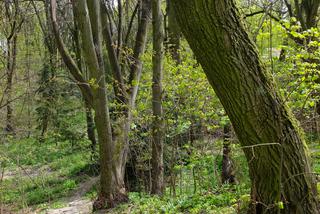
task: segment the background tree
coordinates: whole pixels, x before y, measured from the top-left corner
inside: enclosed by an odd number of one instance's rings
[[[5,129],[8,134],[14,134],[14,130],[12,118],[13,116],[12,100],[13,78],[16,68],[18,33],[24,20],[21,16],[21,12],[20,8],[19,1],[14,1],[12,2],[8,1],[4,1],[2,5],[4,9],[4,17],[6,21],[6,25],[5,29],[6,33],[6,79],[7,79],[6,86],[4,93],[6,97],[6,125]]]
[[[119,200],[121,200],[120,190],[116,184],[117,178],[113,170],[113,160],[112,153],[113,149],[112,140],[111,127],[106,95],[104,62],[103,62],[101,46],[102,45],[101,40],[102,34],[101,29],[100,2],[96,1],[92,1],[91,4],[87,5],[86,0],[78,1],[75,5],[79,15],[77,18],[81,35],[85,62],[89,69],[90,67],[90,74],[91,86],[86,82],[76,64],[66,49],[62,40],[59,34],[56,16],[56,2],[53,0],[51,2],[51,10],[53,26],[56,39],[60,53],[74,78],[78,81],[78,84],[84,96],[92,106],[95,112],[95,121],[97,128],[99,144],[100,164],[100,181],[101,187],[99,196],[94,206],[96,209],[100,209],[106,206],[106,202],[111,208]]]
[[[163,21],[163,17],[161,9],[161,1],[157,0],[152,1],[153,35],[153,51],[154,55],[152,59],[153,67],[152,95],[153,116],[154,118],[152,130],[153,134],[152,147],[152,184],[151,193],[160,195],[163,193],[164,189],[163,172],[164,174],[163,157],[163,151],[164,129],[164,125],[162,105],[162,96],[163,92],[162,87],[163,65],[163,40],[164,36]]]

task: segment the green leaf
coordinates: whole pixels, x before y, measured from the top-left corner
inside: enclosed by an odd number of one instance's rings
[[[279,204],[278,205],[279,209],[284,209],[284,205],[282,201],[281,201],[277,203]]]

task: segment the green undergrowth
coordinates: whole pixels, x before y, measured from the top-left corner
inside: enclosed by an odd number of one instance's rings
[[[63,198],[70,196],[80,183],[86,180],[90,176],[95,176],[98,174],[92,169],[93,165],[90,158],[89,142],[83,140],[72,146],[69,141],[59,142],[55,142],[48,140],[46,142],[40,143],[35,139],[30,138],[25,140],[13,141],[7,144],[0,145],[0,156],[1,164],[6,176],[0,184],[0,202],[15,210],[32,206],[45,208],[49,206],[54,207],[63,204]]]
[[[68,141],[59,142],[49,139],[41,144],[35,139],[30,138],[0,145],[0,154],[1,168],[5,168],[5,174],[12,173],[10,177],[0,182],[0,202],[14,211],[29,207],[43,211],[47,208],[58,208],[66,206],[66,198],[72,195],[77,188],[91,176],[97,176],[98,169],[91,159],[90,142],[82,140],[73,145]],[[238,213],[245,213],[250,200],[250,184],[246,161],[239,145],[232,145],[232,155],[235,165],[238,184],[234,185],[222,185],[220,180],[222,158],[221,153],[222,142],[217,141],[212,149],[201,150],[195,147],[191,149],[193,153],[187,158],[183,157],[174,168],[176,172],[176,178],[175,197],[168,181],[164,197],[152,196],[146,193],[129,192],[130,203],[123,204],[114,209],[110,210],[110,213],[134,213],[138,214],[161,213],[165,214],[184,213],[188,214],[195,213],[221,213],[225,214]],[[309,144],[311,152],[314,172],[318,175],[320,174],[320,144],[317,140]],[[94,200],[97,195],[98,186],[94,186],[84,197]]]
[[[310,140],[311,138],[309,145],[309,150],[310,150],[313,169],[316,174],[318,178],[318,181],[320,181],[320,138],[316,137],[312,137],[314,138],[309,137]]]
[[[244,185],[228,186],[226,185],[216,189],[216,192],[208,192],[201,194],[200,193],[188,195],[184,194],[176,197],[168,196],[161,197],[148,195],[139,193],[129,193],[130,203],[122,205],[112,211],[114,213],[127,213],[130,209],[130,213],[136,214],[145,213],[161,213],[165,214],[174,213],[222,213],[226,214],[237,213],[245,213],[247,207],[250,199],[249,193],[249,187]]]
[[[245,158],[239,145],[232,145],[233,160],[235,167],[238,184],[234,185],[222,185],[220,180],[222,160],[221,150],[222,146],[222,141],[216,141],[212,149],[199,150],[195,144],[191,149],[192,153],[188,158],[181,161],[183,164],[175,166],[177,178],[175,190],[177,196],[173,196],[173,191],[168,182],[164,197],[152,196],[148,195],[150,194],[133,192],[129,193],[130,202],[122,205],[111,211],[113,213],[134,213],[138,214],[143,213],[147,214],[152,213],[167,214],[184,213],[188,214],[207,213],[212,213],[216,214],[221,213],[225,214],[242,213],[246,213],[250,199],[250,183],[248,177],[248,170]],[[91,191],[88,195],[91,197],[95,195]]]

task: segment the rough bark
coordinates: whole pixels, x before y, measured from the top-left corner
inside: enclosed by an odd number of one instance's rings
[[[319,213],[317,208],[316,191],[313,176],[305,143],[295,119],[286,105],[275,89],[268,72],[260,61],[256,48],[246,32],[241,20],[237,9],[233,0],[218,0],[214,1],[200,0],[172,0],[176,12],[178,21],[183,32],[216,93],[224,107],[230,119],[247,158],[249,166],[250,176],[252,183],[252,196],[253,212],[258,213]]]
[[[163,178],[163,173],[164,169],[163,164],[163,140],[164,123],[163,119],[162,98],[162,87],[163,65],[163,40],[164,36],[163,27],[163,17],[161,9],[161,0],[152,0],[152,11],[153,39],[153,54],[152,61],[153,65],[152,94],[153,123],[152,130],[152,182],[151,193],[154,194],[162,195],[164,187]]]
[[[169,50],[172,57],[176,62],[178,64],[182,63],[181,62],[180,52],[180,45],[181,31],[177,22],[174,11],[173,7],[171,5],[171,1],[169,0],[167,0],[167,11],[168,27],[167,31],[168,31],[167,35],[168,35],[167,41]]]

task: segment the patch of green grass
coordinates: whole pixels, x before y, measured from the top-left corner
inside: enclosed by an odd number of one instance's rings
[[[59,203],[59,199],[66,197],[71,194],[73,190],[77,188],[78,184],[87,176],[86,172],[91,164],[90,158],[91,152],[89,149],[89,142],[85,141],[79,141],[78,145],[72,146],[68,141],[64,142],[54,142],[49,140],[41,144],[34,139],[29,138],[5,145],[0,145],[0,151],[6,151],[5,156],[0,156],[0,161],[5,163],[5,171],[12,171],[18,173],[11,178],[5,179],[0,185],[0,198],[1,202],[15,207],[19,209],[23,207],[36,205],[39,206],[48,206],[52,203]],[[23,169],[30,169],[28,172],[29,176],[25,174]]]
[[[245,212],[245,208],[247,208],[249,201],[248,196],[249,188],[243,186],[241,187],[243,191],[239,192],[235,191],[234,187],[224,186],[224,191],[218,194],[216,193],[194,194],[189,196],[187,195],[182,195],[178,197],[174,198],[170,196],[161,197],[138,193],[129,193],[130,203],[121,205],[112,211],[115,213],[126,213],[127,210],[130,210],[130,213],[136,214],[145,213],[162,213],[166,214],[181,213],[188,213],[192,214],[201,213],[212,213],[216,214],[221,213],[227,214],[235,213],[239,210]]]

